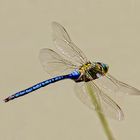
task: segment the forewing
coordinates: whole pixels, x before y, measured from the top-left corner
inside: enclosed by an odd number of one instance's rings
[[[140,90],[137,89],[133,87],[118,80],[109,74],[107,74],[107,78],[111,81],[112,84],[110,85],[110,89],[113,90],[112,87],[113,84],[117,86],[118,87],[116,91],[118,93],[122,93],[128,95],[140,95]]]
[[[100,89],[110,97],[112,98],[110,99],[112,99],[120,105],[122,106],[124,101],[124,94],[119,93],[119,87],[117,83],[115,82],[114,82],[107,77],[105,76],[101,76],[101,77],[97,79],[94,81],[97,86],[101,88]]]
[[[57,38],[61,39],[62,40],[66,40],[67,42],[71,42],[70,36],[68,34],[66,30],[63,26],[58,23],[54,21],[53,23],[52,21],[52,27],[53,31],[54,39]]]
[[[40,50],[39,58],[42,65],[46,72],[47,71],[50,75],[54,75],[66,73],[68,74],[69,73],[74,69],[77,67],[74,65],[69,61],[62,58],[59,54],[52,50],[47,48],[45,48]]]
[[[54,22],[52,23],[53,35],[53,40],[55,44],[55,45],[59,52],[65,59],[69,60],[74,64],[78,66],[80,66],[88,61],[87,60],[87,59],[84,54],[71,40],[66,30],[63,26],[56,22]]]

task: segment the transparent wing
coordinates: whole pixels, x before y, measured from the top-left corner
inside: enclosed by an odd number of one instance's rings
[[[109,74],[108,73],[106,79],[105,77],[106,80],[109,79],[111,84],[110,85],[108,88],[113,91],[114,91],[114,89],[115,89],[115,91],[115,92],[120,93],[122,93],[128,95],[140,95],[140,90],[137,89],[133,87],[118,80]],[[112,86],[116,86],[117,88],[112,88],[114,87]],[[106,84],[105,84],[106,86],[108,85]]]
[[[80,83],[82,82],[75,84],[75,89],[76,93],[75,91],[76,96],[80,99],[80,101],[90,108],[90,109],[94,109],[97,108],[97,104],[91,100],[91,99],[88,93],[87,88],[87,83],[84,82]],[[93,93],[94,91],[94,96],[96,96],[97,101],[98,99],[99,105],[100,103],[100,99],[98,93],[99,92],[97,88],[95,86]]]
[[[94,82],[99,88],[100,86],[100,89],[110,97],[112,98],[110,99],[112,99],[120,105],[123,106],[124,100],[124,95],[126,94],[123,94],[119,93],[119,88],[118,84],[114,82],[105,76],[101,76],[101,77],[95,80]]]
[[[113,94],[117,96],[130,95],[140,95],[140,90],[137,89],[131,86],[120,81],[119,81],[115,78],[109,74],[108,74],[105,76],[101,77],[95,81],[98,86],[102,87],[102,89],[106,90],[108,93]]]
[[[88,61],[87,60],[87,59],[84,54],[71,40],[67,32],[64,27],[60,25],[60,24],[56,22],[52,22],[53,36],[53,40],[55,44],[56,47],[61,55],[66,59],[70,61],[74,64],[80,66]]]
[[[92,80],[89,84],[89,86],[93,88],[94,90],[95,85],[98,90],[98,92],[100,99],[101,109],[102,111],[105,115],[117,120],[122,120],[124,119],[124,115],[122,110],[117,103],[113,100],[105,93],[100,89],[99,88]]]
[[[57,38],[61,39],[62,40],[66,40],[67,42],[71,42],[70,36],[68,34],[66,30],[63,26],[58,23],[54,21],[53,23],[52,21],[52,27],[53,31],[54,39]]]
[[[50,49],[46,48],[42,49],[41,49],[39,54],[39,58],[42,65],[45,70],[46,71],[51,75],[56,75],[60,73],[62,74],[63,73],[67,73],[67,74],[71,72],[71,71],[77,67],[74,65],[69,61],[64,59],[58,54],[54,51]]]
[[[91,109],[95,109],[101,113],[105,114],[107,116],[112,118],[116,120],[123,120],[124,116],[124,115],[121,109],[117,104],[115,101],[114,101],[102,91],[97,87],[98,86],[94,84],[93,81],[91,81],[89,82],[84,83],[80,86],[79,84],[76,88],[75,86],[76,92],[76,94],[79,99],[86,105]],[[89,91],[91,88],[92,92],[91,93],[95,95],[89,95]],[[98,100],[98,104],[96,103]],[[100,110],[99,108],[100,106]]]

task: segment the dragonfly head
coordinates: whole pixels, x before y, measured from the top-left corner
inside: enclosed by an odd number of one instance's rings
[[[96,64],[95,64],[98,70],[96,71],[100,71],[98,72],[102,75],[104,75],[108,72],[109,66],[108,65],[101,62],[96,62]]]

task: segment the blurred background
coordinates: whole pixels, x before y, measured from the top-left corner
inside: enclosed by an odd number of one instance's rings
[[[110,73],[120,80],[140,89],[140,75],[139,77],[140,65],[139,61],[140,59],[140,43],[139,39],[140,35],[140,2],[137,0],[119,0],[115,1],[109,0],[43,0],[11,0],[13,1],[7,0],[4,1],[0,1],[0,62],[1,66],[0,71],[0,97],[1,101],[0,106],[0,139],[3,140],[82,140],[88,139],[89,140],[105,140],[106,138],[99,120],[96,115],[95,111],[90,110],[80,102],[75,95],[74,90],[74,82],[69,80],[62,81],[41,89],[21,98],[12,101],[6,104],[2,102],[2,99],[16,92],[26,88],[32,85],[47,79],[51,77],[42,69],[38,57],[40,49],[46,47],[53,48],[51,22],[56,21],[63,25],[67,30],[73,41],[87,56],[91,61],[101,61],[110,65]],[[109,123],[116,138],[116,140],[140,140],[140,134],[139,132],[140,128],[139,122],[140,114],[140,97],[125,96],[125,101],[122,107],[125,114],[125,120],[120,122],[114,120],[108,119]]]

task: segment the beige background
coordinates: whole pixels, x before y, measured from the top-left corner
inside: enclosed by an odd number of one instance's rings
[[[52,21],[58,21],[67,29],[72,39],[89,58],[94,61],[102,61],[108,63],[110,66],[110,73],[117,77],[117,78],[130,84],[140,89],[140,78],[139,74],[140,70],[140,54],[139,56],[140,48],[140,2],[137,0],[81,0],[68,0],[26,0],[22,1],[16,0],[0,0],[0,65],[0,100],[15,92],[19,91],[45,79],[49,78],[49,75],[43,71],[38,59],[38,54],[40,49],[46,47],[52,47],[53,45],[51,38],[51,27],[50,25]],[[31,94],[5,104],[0,102],[0,140],[82,140],[105,140],[106,138],[95,112],[90,110],[81,103],[75,96],[73,88],[74,82],[66,80],[39,90]],[[127,96],[123,107],[125,114],[125,119],[123,122],[119,122],[109,119],[110,124],[117,140],[140,140],[140,97],[133,97]]]

